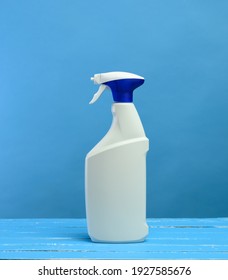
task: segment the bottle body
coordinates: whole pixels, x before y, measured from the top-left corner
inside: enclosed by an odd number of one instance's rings
[[[149,142],[145,134],[137,112],[133,103],[114,103],[112,108],[113,114],[113,122],[111,127],[106,135],[88,154],[86,158],[86,175],[85,179],[86,187],[86,211],[88,232],[92,240],[98,242],[136,242],[143,241],[148,233],[148,227],[146,223],[146,154],[149,148]]]

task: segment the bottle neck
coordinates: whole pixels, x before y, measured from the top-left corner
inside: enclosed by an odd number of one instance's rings
[[[145,133],[139,116],[137,111],[133,103],[129,102],[125,103],[126,102],[114,102],[112,106],[113,122],[113,126],[117,129],[119,130],[124,139],[143,137],[145,137]]]

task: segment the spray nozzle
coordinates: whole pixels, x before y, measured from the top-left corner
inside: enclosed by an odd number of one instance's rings
[[[125,72],[107,72],[109,73],[95,74],[91,79],[95,84],[99,84],[100,86],[98,90],[94,95],[92,99],[89,104],[91,104],[95,102],[101,95],[104,91],[105,89],[110,88],[112,92],[113,96],[114,102],[132,102],[133,100],[133,91],[144,83],[144,78],[140,76],[131,73]]]

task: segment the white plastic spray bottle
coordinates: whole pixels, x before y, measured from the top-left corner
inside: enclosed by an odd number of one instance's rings
[[[99,89],[90,102],[94,103],[107,88],[111,89],[113,96],[114,102],[112,106],[113,121],[109,130],[102,140],[87,154],[85,172],[86,211],[88,231],[90,238],[95,242],[139,242],[144,240],[148,233],[148,227],[146,221],[146,154],[149,148],[149,141],[145,134],[142,124],[133,102],[133,90],[140,86],[144,83],[144,78],[140,76],[126,72],[107,72],[109,73],[96,74],[91,80],[100,85]]]

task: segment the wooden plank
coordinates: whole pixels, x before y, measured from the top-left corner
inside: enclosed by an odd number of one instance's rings
[[[160,259],[168,260],[183,259],[189,259],[189,260],[193,259],[206,260],[210,259],[221,260],[227,260],[228,256],[227,252],[194,252],[184,251],[180,252],[174,251],[164,251],[142,252],[138,253],[132,252],[114,252],[108,251],[104,253],[100,254],[95,251],[69,251],[19,251],[5,252],[1,255],[1,259],[14,259],[18,260],[23,259],[139,259],[149,259],[153,260]]]
[[[228,218],[211,219],[148,219],[150,232],[146,241],[141,243],[118,244],[96,243],[91,242],[87,234],[86,223],[85,219],[10,219],[0,220],[0,259],[60,259],[64,258],[83,259],[228,259]]]

